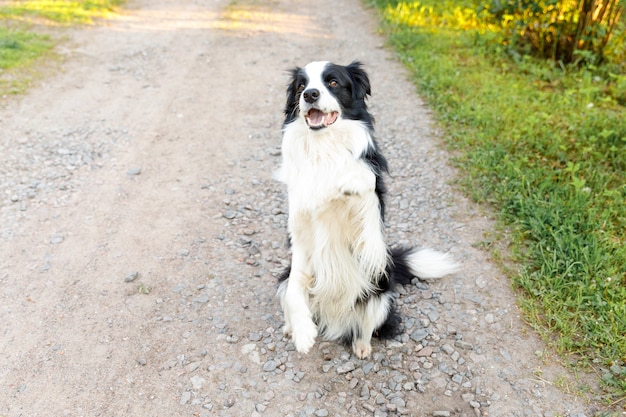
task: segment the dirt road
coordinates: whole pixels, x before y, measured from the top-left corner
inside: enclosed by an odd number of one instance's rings
[[[451,168],[426,109],[377,31],[372,12],[363,9],[359,1],[316,1],[228,2],[224,0],[137,0],[118,18],[90,28],[68,30],[63,69],[20,98],[4,98],[0,118],[0,416],[281,416],[286,415],[591,416],[596,408],[554,388],[553,381],[568,381],[562,368],[521,321],[507,280],[478,248],[493,224],[450,185],[458,174]],[[374,357],[361,362],[335,343],[319,343],[308,356],[299,355],[281,334],[282,320],[275,295],[275,273],[287,263],[285,190],[270,178],[278,165],[286,70],[316,59],[347,63],[355,59],[364,61],[373,83],[371,109],[376,118],[379,141],[391,164],[388,223],[390,241],[447,250],[464,265],[461,273],[435,283],[403,288],[397,299],[407,330],[397,341],[374,343]]]

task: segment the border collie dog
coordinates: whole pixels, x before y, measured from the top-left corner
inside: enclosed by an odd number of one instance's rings
[[[337,340],[350,345],[358,359],[371,355],[371,336],[394,337],[400,321],[393,309],[391,291],[396,284],[408,284],[414,276],[423,279],[438,278],[456,271],[457,265],[445,254],[428,249],[417,250],[412,248],[389,249],[383,229],[385,205],[383,176],[387,171],[387,161],[380,152],[373,136],[373,118],[367,109],[365,98],[371,94],[369,79],[360,62],[342,66],[326,62],[311,62],[303,68],[293,68],[287,92],[282,148],[282,165],[275,176],[287,185],[289,210],[288,227],[292,253],[291,265],[279,280],[278,294],[284,314],[284,333],[291,336],[297,352],[308,353],[318,335],[328,340]]]

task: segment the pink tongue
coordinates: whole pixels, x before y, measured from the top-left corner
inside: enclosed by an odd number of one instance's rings
[[[324,114],[323,112],[316,109],[311,109],[308,114],[309,119],[311,124],[315,126],[318,125],[322,124]]]

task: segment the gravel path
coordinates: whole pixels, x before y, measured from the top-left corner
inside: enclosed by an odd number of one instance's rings
[[[68,30],[63,70],[19,98],[3,98],[0,114],[0,372],[0,416],[469,416],[592,416],[598,408],[562,391],[578,391],[576,384],[521,319],[508,280],[480,249],[493,227],[489,215],[463,198],[452,184],[460,174],[452,168],[427,109],[377,32],[373,12],[352,0],[341,3],[276,0],[271,2],[208,0],[136,0],[122,17],[88,29]],[[372,359],[358,360],[337,343],[319,342],[309,355],[299,355],[281,333],[282,319],[275,295],[275,275],[287,264],[285,191],[270,178],[280,159],[280,130],[287,68],[322,59],[342,63],[362,59],[372,79],[371,111],[376,117],[379,142],[390,163],[388,231],[390,241],[447,250],[464,265],[461,273],[427,285],[420,283],[399,290],[397,301],[406,329],[395,341],[374,341]]]

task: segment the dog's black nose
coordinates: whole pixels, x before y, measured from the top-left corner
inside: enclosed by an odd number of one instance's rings
[[[313,103],[319,99],[320,93],[318,89],[308,89],[303,92],[303,96],[305,101],[308,103]]]

